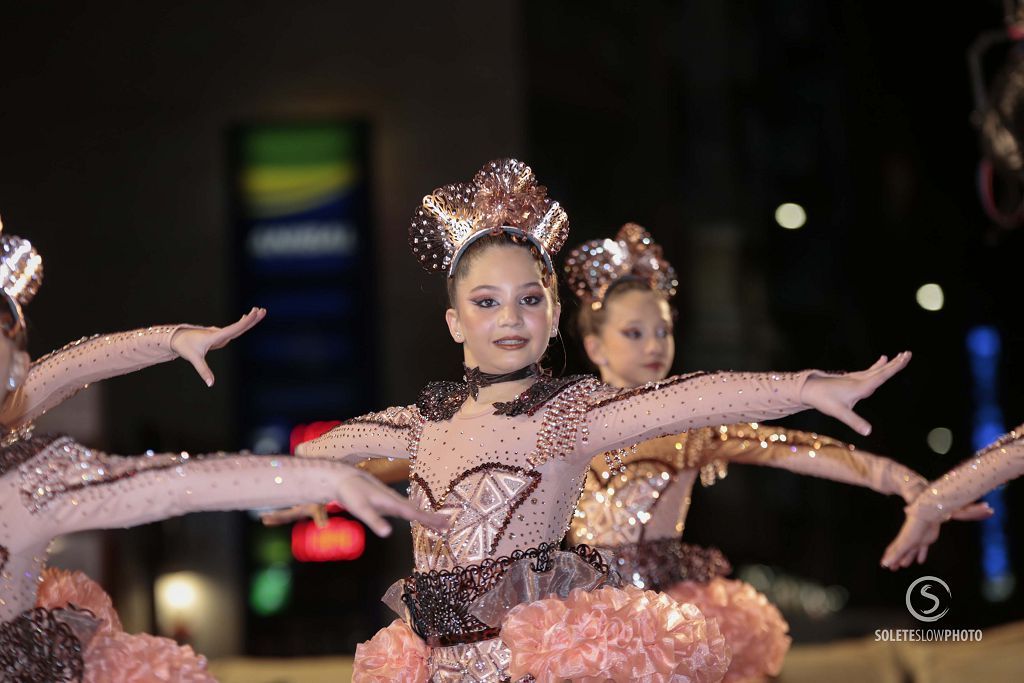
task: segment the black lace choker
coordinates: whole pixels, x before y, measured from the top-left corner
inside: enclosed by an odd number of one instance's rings
[[[508,373],[500,374],[483,373],[479,368],[469,368],[464,363],[464,380],[471,396],[476,399],[481,388],[500,383],[520,380],[532,377],[539,377],[544,374],[539,364],[535,363]]]

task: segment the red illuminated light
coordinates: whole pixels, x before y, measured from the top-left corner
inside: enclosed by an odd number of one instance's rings
[[[321,421],[296,425],[292,430],[290,436],[290,451],[294,453],[296,445],[317,438],[342,423],[336,420],[330,421]]]
[[[347,518],[331,517],[325,527],[319,529],[313,521],[299,521],[292,528],[292,553],[297,560],[304,562],[348,561],[359,558],[365,550],[365,530],[359,522]]]

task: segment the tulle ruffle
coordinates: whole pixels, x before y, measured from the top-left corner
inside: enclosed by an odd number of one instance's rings
[[[352,683],[389,683],[393,681],[400,681],[412,683],[425,683],[428,679],[428,661],[430,649],[422,639],[403,621],[395,620],[389,626],[378,631],[369,641],[359,644],[356,649]]]
[[[44,568],[37,592],[36,606],[52,610],[65,608],[70,605],[91,612],[98,622],[98,633],[121,631],[122,625],[110,598],[101,586],[80,571],[72,572],[57,568]]]
[[[630,680],[657,683],[711,683],[722,680],[730,661],[729,649],[714,620],[706,618],[692,604],[680,604],[665,595],[630,587],[622,589],[606,587],[594,591],[572,590],[566,598],[548,598],[520,605],[509,612],[502,626],[501,638],[511,651],[509,673],[513,680],[530,674],[540,683],[559,682],[567,679],[589,683]]]
[[[48,567],[42,574],[42,580],[37,593],[37,605],[53,610],[66,609],[70,615],[78,615],[70,607],[87,610],[94,615],[95,634],[84,640],[85,683],[216,683],[216,679],[207,671],[207,660],[187,646],[182,646],[170,639],[144,634],[133,635],[125,633],[109,596],[98,583],[79,571],[72,572]]]
[[[85,670],[84,683],[216,683],[216,679],[207,670],[207,658],[195,653],[190,646],[182,646],[171,639],[144,634],[129,634],[122,632],[102,633],[96,636],[85,653]]]
[[[610,582],[609,574],[590,563],[574,552],[558,551],[552,553],[549,570],[541,572],[535,571],[529,560],[521,560],[509,566],[495,586],[477,600],[469,609],[469,613],[484,623],[495,627],[500,626],[510,610],[518,605],[552,597],[567,598],[573,590],[591,591]]]
[[[731,683],[760,679],[766,676],[776,676],[780,673],[784,658],[791,644],[788,624],[776,607],[748,583],[718,577],[706,583],[686,581],[675,584],[666,591],[675,601],[693,603],[709,619],[714,618],[732,651],[732,661],[724,680]]]

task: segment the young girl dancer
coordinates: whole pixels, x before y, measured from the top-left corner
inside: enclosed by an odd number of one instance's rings
[[[211,681],[202,658],[166,639],[124,633],[103,590],[80,575],[46,574],[52,580],[40,586],[50,541],[56,536],[80,530],[126,527],[200,510],[228,510],[338,499],[382,536],[390,530],[379,514],[389,514],[437,525],[437,515],[426,515],[366,474],[342,464],[275,456],[156,454],[125,458],[92,450],[65,436],[33,435],[33,420],[90,383],[180,357],[190,360],[208,385],[214,378],[205,362],[206,351],[221,347],[257,323],[265,313],[257,308],[226,329],[185,326],[156,327],[84,339],[29,364],[22,307],[33,297],[42,280],[42,261],[29,242],[12,235],[0,235],[0,420],[4,433],[0,457],[0,679],[15,681],[133,681],[145,671],[157,671],[168,680]]]
[[[585,547],[569,552],[558,551],[594,456],[660,436],[700,426],[777,417],[814,407],[867,434],[871,427],[851,408],[908,363],[907,352],[859,373],[695,373],[628,389],[611,388],[590,377],[549,378],[538,365],[557,326],[560,310],[551,258],[567,237],[567,215],[537,182],[529,166],[510,158],[487,163],[470,182],[444,186],[426,196],[412,219],[409,242],[415,256],[428,271],[447,274],[450,305],[445,317],[451,337],[464,348],[464,380],[435,382],[425,387],[416,404],[358,417],[297,448],[298,455],[355,462],[372,457],[409,458],[411,499],[419,506],[448,515],[451,526],[442,533],[413,524],[415,573],[394,585],[385,598],[412,626],[398,620],[356,651],[356,680],[490,681],[535,679],[668,680],[674,674],[700,680],[720,680],[729,657],[716,628],[694,608],[637,588],[596,590],[610,581],[605,557]]]
[[[726,681],[754,680],[779,674],[789,645],[788,626],[779,611],[748,583],[724,578],[732,569],[719,550],[681,543],[694,483],[699,475],[705,487],[726,475],[728,463],[766,465],[861,486],[912,501],[927,483],[923,477],[894,461],[868,454],[826,436],[774,427],[748,423],[701,428],[648,441],[609,458],[602,455],[594,459],[569,534],[569,542],[610,549],[624,581],[643,588],[666,592],[678,601],[694,603],[707,617],[714,617],[733,653]],[[565,267],[569,288],[581,299],[578,327],[588,355],[607,384],[628,390],[664,379],[674,359],[674,313],[669,305],[678,285],[674,268],[662,257],[662,251],[645,229],[633,223],[623,226],[614,239],[589,241],[569,253]],[[607,462],[625,462],[618,471]]]

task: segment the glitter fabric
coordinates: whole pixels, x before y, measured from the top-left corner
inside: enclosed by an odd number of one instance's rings
[[[379,417],[353,420],[297,448],[301,457],[332,458],[353,463],[379,457],[410,458],[410,500],[423,509],[444,509],[455,524],[443,533],[412,524],[415,572],[448,572],[528,548],[559,543],[567,530],[592,458],[603,460],[603,452],[623,449],[655,437],[722,422],[782,416],[805,408],[798,397],[807,374],[745,374],[713,373],[677,377],[628,391],[611,388],[592,378],[542,379],[513,401],[460,412],[467,395],[457,382],[429,385],[414,408],[421,419],[411,428],[382,423]],[[500,671],[505,651],[497,638],[476,643],[457,645],[431,654],[431,663],[448,672],[435,680],[501,680],[501,677],[459,678],[451,671]]]
[[[698,475],[704,485],[710,485],[727,474],[727,466],[732,463],[763,465],[870,488],[881,493],[901,495],[905,500],[913,500],[927,483],[918,474],[894,461],[857,450],[849,445],[822,435],[751,423],[742,423],[725,426],[702,428],[641,443],[624,457],[625,467],[621,472],[612,471],[604,457],[594,459],[570,529],[570,542],[606,547],[614,551],[620,546],[682,536],[692,489]]]
[[[34,361],[23,385],[4,402],[0,422],[7,431],[4,446],[30,435],[32,422],[47,411],[97,381],[132,372],[159,363],[177,358],[177,354],[171,349],[171,339],[176,331],[190,326],[174,325],[152,327],[117,333],[87,337],[71,343]]]
[[[415,554],[430,568],[452,568],[457,566],[456,557],[462,561],[478,562],[489,558],[503,536],[515,513],[536,488],[541,476],[536,471],[493,463],[484,463],[463,472],[436,497],[425,480],[414,473],[410,479],[427,498],[434,510],[449,517],[451,527],[443,534],[416,534]]]
[[[507,556],[489,558],[477,564],[465,565],[444,571],[416,572],[402,582],[401,599],[408,609],[413,629],[432,647],[443,647],[481,641],[497,636],[499,628],[489,626],[469,613],[473,603],[496,586],[513,564],[527,562],[532,573],[551,572],[554,556],[564,552],[549,543],[535,548],[515,551]],[[587,547],[578,547],[571,551],[603,575],[608,575],[609,567],[600,555]]]
[[[547,197],[546,188],[538,184],[531,167],[516,159],[498,159],[485,164],[471,182],[446,185],[426,196],[415,212],[410,226],[409,243],[415,257],[428,272],[449,272],[465,247],[478,237],[492,231],[513,228],[540,249],[544,261],[550,267],[550,256],[558,251],[564,243],[568,232],[568,217],[560,205]]]
[[[76,682],[82,679],[84,668],[81,643],[69,626],[58,619],[53,611],[41,607],[24,611],[15,618],[0,625],[0,680],[30,683],[42,682],[51,683]]]
[[[43,268],[42,259],[29,241],[14,235],[0,234],[0,289],[20,306],[25,306],[36,294],[43,278]],[[3,228],[2,220],[0,221],[0,232]]]
[[[693,581],[705,583],[718,576],[727,576],[732,570],[730,563],[718,549],[683,543],[678,538],[670,538],[623,545],[615,547],[615,569],[626,583],[642,589],[662,591],[680,581]]]
[[[570,252],[565,261],[564,269],[569,287],[585,305],[599,307],[612,284],[626,276],[646,281],[652,290],[662,293],[667,299],[675,296],[679,284],[675,269],[663,258],[661,247],[656,244],[648,231],[634,223],[627,223],[619,231],[614,239],[596,240],[586,242]]]
[[[979,451],[973,456],[928,485],[918,498],[907,509],[907,513],[932,521],[947,521],[954,511],[980,498],[996,487],[1024,474],[1024,423]]]

